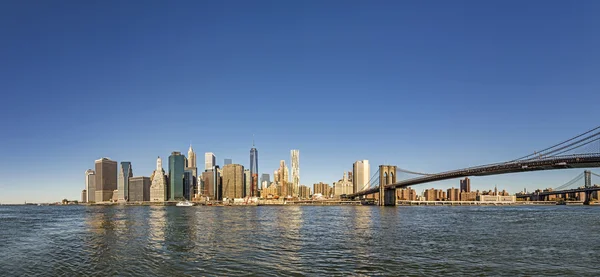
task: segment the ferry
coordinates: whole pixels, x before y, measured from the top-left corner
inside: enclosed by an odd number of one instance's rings
[[[193,206],[194,204],[186,200],[187,201],[182,201],[177,203],[176,206],[182,207],[186,207]]]

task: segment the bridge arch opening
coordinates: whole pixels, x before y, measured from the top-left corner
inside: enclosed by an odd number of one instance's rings
[[[388,184],[388,176],[387,172],[384,172],[384,177],[383,184],[386,185]]]

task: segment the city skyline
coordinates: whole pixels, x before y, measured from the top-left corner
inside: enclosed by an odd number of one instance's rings
[[[365,5],[359,2],[262,2],[248,3],[192,2],[179,6],[165,3],[141,7],[136,3],[105,2],[93,7],[83,1],[63,5],[36,5],[15,1],[0,3],[0,24],[11,27],[0,30],[6,44],[0,52],[4,109],[0,110],[0,125],[3,129],[0,146],[1,166],[0,203],[49,202],[64,198],[79,199],[84,171],[95,167],[92,161],[105,156],[117,161],[130,161],[139,176],[150,176],[157,156],[162,156],[166,166],[170,152],[185,152],[191,139],[198,154],[199,172],[203,170],[201,153],[213,152],[221,162],[224,157],[247,165],[250,136],[255,133],[260,165],[258,174],[271,173],[283,158],[289,166],[289,149],[302,150],[301,185],[338,180],[357,160],[368,159],[373,173],[375,165],[390,164],[410,170],[431,173],[514,159],[526,155],[598,125],[596,104],[600,98],[600,63],[596,54],[600,40],[594,33],[600,21],[595,15],[600,3],[590,1],[556,3],[472,2],[467,5],[439,1],[436,5],[418,2],[388,2],[384,5]],[[573,169],[472,178],[472,190],[497,185],[514,193],[526,187],[531,190],[564,184],[579,172]],[[453,180],[417,186],[413,189],[457,187]],[[177,103],[183,111],[146,108],[160,102]],[[189,112],[188,102],[194,103],[197,113]]]

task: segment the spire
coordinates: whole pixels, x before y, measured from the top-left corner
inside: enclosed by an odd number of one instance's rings
[[[193,152],[192,143],[191,139],[190,141],[190,144],[188,152]]]
[[[252,146],[254,149],[255,145],[254,135],[253,133]]]

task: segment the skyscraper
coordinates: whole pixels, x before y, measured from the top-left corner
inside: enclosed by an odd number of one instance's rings
[[[189,198],[185,198],[191,200],[197,192],[198,188],[198,173],[196,159],[196,155],[192,148],[191,144],[188,151],[187,163],[187,167],[184,169],[191,172],[191,176],[188,176],[188,180],[186,185],[189,186],[189,191],[190,195]]]
[[[169,187],[170,185],[169,201],[175,201],[184,200],[184,171],[186,158],[179,152],[173,152],[169,157]]]
[[[253,146],[250,151],[250,172],[251,182],[249,185],[250,187],[246,190],[249,191],[249,196],[256,196],[258,192],[258,152],[256,148],[254,146],[254,138],[253,141]]]
[[[464,178],[466,179],[460,180],[460,191],[463,192],[470,192],[471,190],[470,183],[470,179],[467,177]]]
[[[150,201],[150,192],[151,182],[149,177],[141,176],[137,177],[131,177],[129,180],[129,190],[128,188],[129,194],[128,201],[133,202]]]
[[[151,178],[150,196],[150,201],[155,202],[162,202],[167,200],[167,181],[164,170],[162,167],[162,161],[159,156],[157,159],[157,164],[156,169],[152,175]]]
[[[261,176],[260,182],[261,184],[261,188],[260,188],[261,190],[265,188],[271,183],[270,179],[270,175],[268,174],[264,174],[264,172]],[[267,186],[262,185],[266,182],[267,184]]]
[[[291,193],[290,194],[295,197],[299,196],[298,195],[299,186],[300,182],[299,169],[299,150],[291,150],[291,158],[292,176],[292,180]]]
[[[117,162],[109,159],[110,158],[102,158],[95,161],[95,202],[103,202],[110,201],[113,197],[113,193],[117,188]]]
[[[253,177],[251,173],[250,169],[245,169],[244,172],[244,197],[252,196],[251,194],[253,178],[251,177]]]
[[[244,166],[237,164],[231,164],[223,167],[222,180],[222,188],[223,192],[222,197],[223,199],[228,198],[226,199],[242,198],[244,193],[243,189],[244,185]]]
[[[121,161],[121,165],[119,169],[118,178],[117,183],[118,181],[117,191],[118,189],[118,201],[128,201],[129,197],[129,178],[133,176],[131,163],[126,161],[122,162]]]
[[[285,197],[289,196],[291,193],[290,189],[289,176],[289,172],[284,160],[281,160],[279,169],[275,171],[275,181],[281,189],[280,190],[280,196]]]
[[[207,152],[206,154],[205,152],[205,170],[209,170],[213,169],[214,166],[216,166],[216,159],[215,155],[211,152]]]
[[[195,180],[194,176],[193,175],[194,172],[192,170],[186,169],[184,172],[183,193],[185,199],[187,200],[191,200],[194,198],[195,190],[194,186]]]
[[[95,202],[95,171],[91,169],[87,169],[85,173],[86,194],[86,202]]]
[[[353,193],[368,189],[369,187],[370,169],[369,160],[358,160],[353,165]]]

